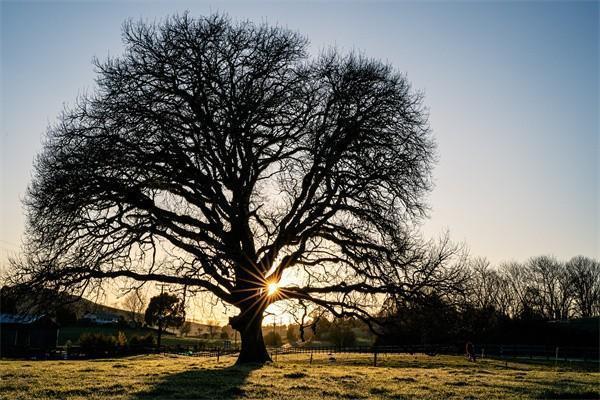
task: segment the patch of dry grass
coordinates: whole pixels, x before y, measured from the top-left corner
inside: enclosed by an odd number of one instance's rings
[[[277,362],[263,366],[234,366],[234,357],[223,357],[218,364],[216,359],[176,356],[150,355],[125,358],[82,361],[0,361],[0,397],[8,399],[239,399],[290,399],[307,400],[328,398],[345,399],[465,399],[600,398],[600,375],[597,365],[561,364],[556,368],[552,363],[510,362],[487,360],[470,363],[461,357],[449,356],[403,355],[379,356],[377,368],[372,366],[372,358],[367,355],[345,355],[337,355],[332,362],[327,355],[315,355],[311,366],[308,355],[278,356]]]

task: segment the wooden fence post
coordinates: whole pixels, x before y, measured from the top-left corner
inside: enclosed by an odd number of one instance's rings
[[[374,365],[376,368],[377,364],[377,350],[378,349],[374,348]]]

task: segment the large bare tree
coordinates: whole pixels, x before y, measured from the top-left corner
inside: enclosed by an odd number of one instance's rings
[[[221,14],[195,19],[185,14],[154,24],[130,21],[123,26],[124,54],[96,62],[97,88],[64,112],[49,129],[26,200],[28,224],[23,258],[15,262],[14,279],[18,282],[81,294],[111,277],[182,285],[190,292],[206,291],[240,310],[229,322],[241,335],[242,347],[238,362],[261,362],[269,360],[260,329],[267,305],[280,300],[310,302],[338,316],[348,315],[368,319],[385,295],[410,296],[431,286],[446,285],[451,278],[444,269],[450,249],[447,244],[430,249],[414,235],[414,227],[427,211],[422,197],[430,189],[434,144],[420,94],[412,90],[408,80],[390,65],[355,54],[341,55],[332,49],[312,58],[307,53],[307,39],[295,32],[279,27],[234,22]],[[285,274],[287,287],[273,287]]]

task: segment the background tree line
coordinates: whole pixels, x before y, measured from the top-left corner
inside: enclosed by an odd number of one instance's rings
[[[474,258],[467,262],[463,283],[453,292],[424,291],[420,297],[407,300],[400,298],[389,298],[382,310],[383,333],[376,341],[383,344],[422,343],[457,343],[469,340],[492,343],[546,344],[580,346],[598,346],[598,321],[596,317],[600,316],[600,263],[596,260],[582,256],[576,256],[565,262],[551,256],[537,256],[522,263],[514,262],[502,263],[495,267],[486,258]]]
[[[596,260],[582,256],[576,256],[565,263],[551,256],[537,256],[524,263],[513,262],[500,264],[496,269],[484,258],[475,259],[471,263],[470,276],[466,283],[464,303],[476,308],[482,309],[491,308],[502,315],[514,318],[532,318],[548,320],[563,320],[573,318],[586,318],[600,315],[600,263]]]

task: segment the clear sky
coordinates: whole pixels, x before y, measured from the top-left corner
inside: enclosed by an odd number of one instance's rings
[[[73,103],[78,93],[95,87],[91,58],[121,53],[120,26],[126,18],[155,20],[188,9],[193,16],[223,11],[236,18],[280,24],[304,34],[310,39],[313,53],[332,45],[346,51],[358,50],[367,55],[386,60],[407,74],[414,87],[423,91],[438,145],[439,161],[434,172],[436,186],[430,197],[431,217],[422,228],[427,236],[435,236],[447,228],[454,240],[466,242],[473,255],[488,257],[493,263],[505,260],[522,261],[533,255],[552,254],[564,260],[578,254],[600,257],[599,216],[599,2],[330,2],[143,2],[1,2],[0,266],[5,265],[7,255],[18,251],[24,223],[21,201],[31,176],[31,167],[47,125],[55,119],[65,103]]]

